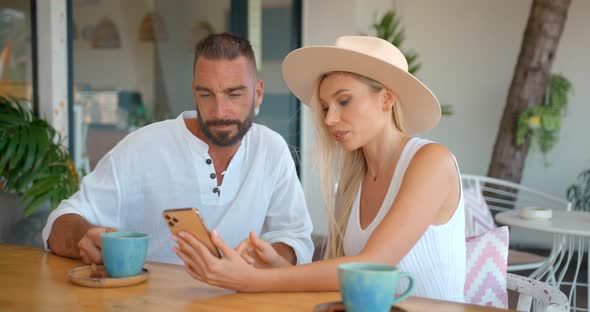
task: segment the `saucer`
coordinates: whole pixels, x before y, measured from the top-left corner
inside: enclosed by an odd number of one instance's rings
[[[345,307],[342,301],[333,301],[335,302],[331,302],[319,304],[314,307],[313,312],[345,312]],[[390,311],[393,312],[405,312],[406,310],[400,308],[393,305]]]
[[[97,288],[109,288],[131,286],[144,282],[149,276],[149,271],[145,268],[143,268],[141,273],[137,275],[129,277],[115,278],[107,277],[107,275],[103,265],[97,265],[96,267],[98,275],[102,275],[102,277],[91,277],[92,271],[92,266],[85,266],[74,268],[68,272],[68,276],[71,282],[83,286]]]

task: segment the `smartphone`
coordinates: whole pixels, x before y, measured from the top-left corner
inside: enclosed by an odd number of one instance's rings
[[[171,232],[175,235],[182,231],[190,232],[194,236],[209,249],[212,254],[221,259],[221,254],[212,241],[210,237],[210,233],[202,219],[202,218],[197,208],[182,208],[180,209],[168,209],[163,211],[162,215]]]

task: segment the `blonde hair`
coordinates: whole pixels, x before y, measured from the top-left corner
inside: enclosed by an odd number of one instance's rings
[[[367,164],[363,153],[360,148],[350,152],[346,151],[334,141],[324,122],[325,114],[319,102],[319,87],[325,78],[335,73],[342,73],[350,75],[354,78],[366,84],[372,92],[378,93],[385,88],[382,84],[370,78],[355,73],[343,72],[331,72],[325,74],[319,79],[313,96],[310,102],[317,128],[317,152],[319,160],[322,190],[329,220],[329,228],[327,248],[323,258],[332,258],[344,256],[343,243],[343,238],[354,200],[363,178],[367,170]],[[401,109],[396,97],[392,118],[397,128],[403,132]],[[337,182],[338,189],[334,190]]]

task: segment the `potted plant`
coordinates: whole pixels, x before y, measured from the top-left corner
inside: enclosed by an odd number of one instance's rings
[[[584,171],[578,175],[578,179],[576,183],[570,186],[567,190],[567,198],[572,204],[575,210],[590,211],[590,169]]]
[[[61,135],[44,120],[35,116],[26,102],[11,98],[0,96],[0,191],[22,195],[21,201],[24,205],[24,215],[29,216],[45,203],[50,202],[51,209],[56,208],[60,201],[71,196],[79,187],[79,176],[67,151],[63,148]]]
[[[537,146],[543,154],[545,161],[545,165],[548,166],[547,154],[553,149],[558,140],[558,136],[561,123],[561,118],[567,109],[568,97],[572,86],[570,81],[562,75],[554,74],[550,78],[550,82],[542,105],[534,106],[526,109],[519,114],[516,136],[516,140],[518,145],[524,144],[528,134],[531,136],[533,147]]]

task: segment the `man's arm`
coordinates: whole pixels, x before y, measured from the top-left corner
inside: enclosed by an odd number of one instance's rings
[[[66,214],[59,217],[54,223],[48,241],[48,247],[55,253],[61,256],[73,258],[80,258],[80,250],[78,244],[82,238],[92,226],[92,225],[85,220],[82,216],[75,214]]]
[[[69,198],[62,201],[59,205],[49,216],[45,227],[42,233],[43,240],[45,247],[58,255],[73,258],[80,258],[86,263],[102,263],[102,257],[100,249],[100,234],[106,232],[108,228],[94,225],[99,224],[104,226],[119,227],[119,209],[121,198],[113,159],[109,151],[99,162],[94,170],[83,179],[79,190]]]
[[[259,237],[271,244],[276,251],[288,262],[294,264],[302,264],[310,262],[313,254],[313,243],[311,239],[312,225],[307,209],[302,188],[296,173],[295,166],[286,142],[282,141],[281,146],[277,146],[277,154],[281,154],[273,172],[273,185],[272,194],[264,224]]]
[[[283,243],[273,243],[272,246],[282,258],[283,258],[288,262],[294,266],[297,262],[297,258],[295,252],[292,247]]]
[[[64,214],[55,221],[50,235],[48,239],[48,246],[52,251],[58,255],[77,259],[81,258],[83,262],[88,264],[93,263],[102,263],[101,236],[103,233],[116,231],[117,229],[99,226],[95,226],[89,223],[82,217],[76,214]]]

